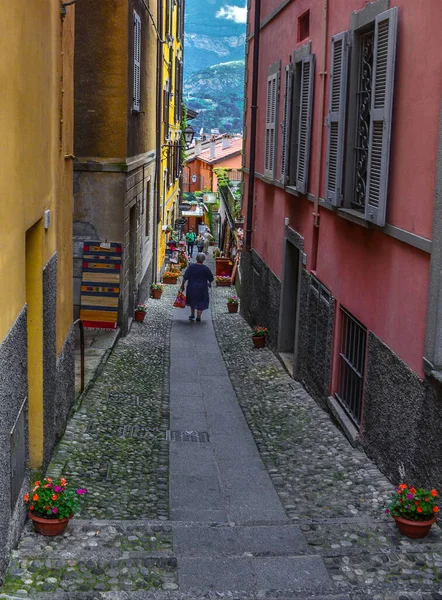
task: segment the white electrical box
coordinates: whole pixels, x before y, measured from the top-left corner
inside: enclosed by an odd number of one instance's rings
[[[48,227],[49,229],[51,217],[50,211],[49,209],[44,211],[44,227],[47,231]]]

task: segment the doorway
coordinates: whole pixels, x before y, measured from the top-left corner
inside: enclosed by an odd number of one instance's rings
[[[129,291],[128,306],[128,312],[129,318],[133,317],[137,301],[136,296],[136,235],[137,231],[136,212],[136,203],[130,210],[129,239],[129,264],[128,275],[129,279],[128,284]]]
[[[299,319],[300,294],[302,271],[302,253],[293,243],[286,239],[284,253],[282,285],[280,309],[279,321],[278,344],[278,351],[281,358],[289,373],[292,377],[296,377],[297,373],[297,366]]]

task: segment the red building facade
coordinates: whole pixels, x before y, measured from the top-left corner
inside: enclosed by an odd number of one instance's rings
[[[248,40],[246,56],[246,101],[244,157],[245,203],[250,195],[247,251],[242,256],[242,310],[250,321],[270,328],[272,345],[292,364],[294,376],[302,380],[320,404],[338,418],[352,441],[361,443],[370,455],[396,480],[404,469],[407,477],[420,477],[420,482],[442,484],[442,387],[439,382],[442,369],[441,212],[442,173],[440,112],[442,60],[436,37],[442,23],[442,4],[437,0],[414,4],[406,0],[333,0],[261,1],[258,69],[253,68],[255,0],[248,10]],[[252,85],[257,76],[258,85],[256,129],[251,128]],[[250,182],[250,153],[255,140],[254,182]]]

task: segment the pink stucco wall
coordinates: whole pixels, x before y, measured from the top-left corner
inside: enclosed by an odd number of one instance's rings
[[[313,203],[305,198],[290,195],[282,189],[256,179],[252,245],[279,278],[282,272],[284,218],[288,216],[291,227],[304,236],[308,270],[316,262],[316,275],[332,292],[338,303],[346,308],[379,337],[416,372],[422,376],[422,367],[430,255],[376,230],[352,223],[326,209],[320,209],[320,230],[314,234],[313,217]],[[387,223],[429,239],[432,234],[434,193],[441,86],[442,58],[438,42],[442,21],[442,3],[438,0],[411,2],[407,0],[390,0],[390,7],[399,6],[399,17],[387,218]],[[268,66],[281,59],[281,74],[296,46],[296,25],[299,16],[310,8],[310,37],[316,58],[316,68],[310,164],[309,192],[316,195],[316,167],[321,160],[320,196],[324,195],[326,145],[326,131],[324,127],[322,145],[319,149],[319,128],[323,126],[322,110],[319,104],[320,82],[320,53],[322,2],[310,0],[299,0],[291,3],[261,30],[259,80],[256,172],[263,174],[266,92]],[[351,12],[365,7],[365,0],[329,0],[326,69],[330,67],[330,37],[349,28]],[[249,104],[251,96],[253,38],[249,50],[247,95]],[[262,0],[262,20],[279,4],[278,0]],[[246,166],[248,166],[248,146],[250,139],[250,107],[247,113]],[[279,139],[276,177],[280,171],[281,139]],[[284,91],[281,83],[279,114],[281,119]],[[313,255],[313,237],[318,234],[317,255]],[[326,115],[329,83],[327,78],[324,106]],[[247,175],[244,195],[247,200]]]

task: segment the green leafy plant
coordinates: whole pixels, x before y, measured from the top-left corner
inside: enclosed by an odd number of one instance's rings
[[[147,306],[144,304],[141,303],[137,305],[135,309],[135,312],[141,312],[146,313],[147,311]]]
[[[30,510],[39,517],[50,519],[62,519],[70,517],[79,512],[82,498],[86,495],[87,491],[85,488],[74,489],[69,487],[68,482],[63,477],[59,479],[53,479],[48,477],[36,482],[35,480],[32,492],[25,494],[24,499]]]
[[[392,495],[386,506],[385,512],[394,516],[401,517],[408,520],[420,521],[429,520],[439,512],[439,508],[436,503],[436,499],[439,493],[434,489],[428,490],[421,488],[410,487],[405,484],[400,484]]]
[[[221,254],[221,252],[219,248],[214,248],[213,251],[213,257],[216,258],[220,256]]]
[[[259,326],[255,326],[251,335],[253,337],[264,337],[267,335],[268,331],[268,329],[264,327]]]
[[[159,291],[163,291],[164,287],[162,284],[154,283],[153,283],[151,287],[152,290]]]
[[[227,304],[239,304],[239,298],[236,296],[229,296],[227,299]]]

